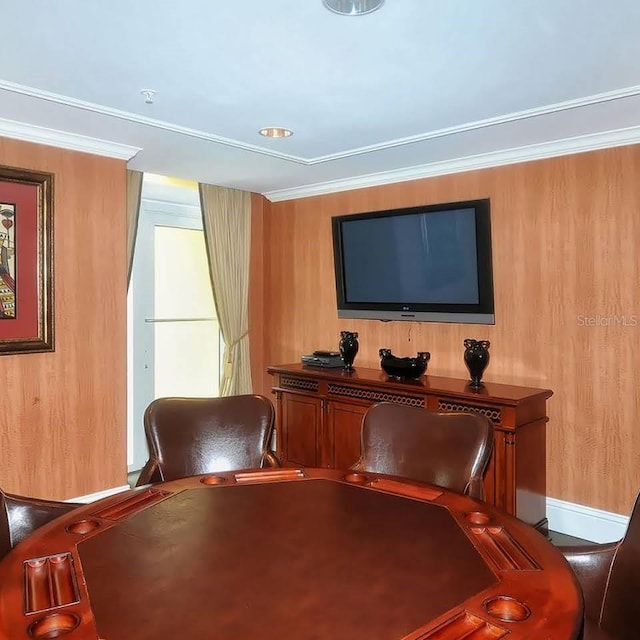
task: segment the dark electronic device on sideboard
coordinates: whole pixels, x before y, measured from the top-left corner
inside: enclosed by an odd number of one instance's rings
[[[337,216],[332,219],[338,318],[448,322],[471,324],[495,324],[491,249],[490,200],[476,200]]]
[[[302,356],[301,360],[303,365],[325,368],[336,368],[344,366],[344,363],[338,351],[316,350],[311,354]]]

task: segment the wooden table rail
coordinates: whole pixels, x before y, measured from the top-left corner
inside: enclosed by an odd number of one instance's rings
[[[157,640],[202,638],[264,640],[295,638],[367,640],[575,640],[581,636],[582,600],[576,581],[561,554],[538,531],[493,506],[438,487],[378,474],[311,468],[284,468],[209,474],[135,489],[83,506],[39,529],[0,561],[0,640],[60,638],[67,640]]]

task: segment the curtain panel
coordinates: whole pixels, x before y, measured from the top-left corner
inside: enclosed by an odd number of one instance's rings
[[[142,172],[127,170],[127,200],[126,204],[127,244],[127,258],[128,262],[127,273],[127,287],[130,282],[138,224],[141,199],[143,176]]]
[[[224,363],[220,381],[219,396],[226,396],[252,393],[249,351],[248,324],[248,290],[251,224],[251,193],[200,183],[199,188],[204,230],[216,310],[224,343]]]

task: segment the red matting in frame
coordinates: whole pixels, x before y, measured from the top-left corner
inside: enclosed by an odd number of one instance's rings
[[[52,351],[54,347],[53,334],[52,241],[53,175],[6,167],[0,167],[0,205],[13,205],[14,273],[9,274],[15,281],[15,317],[0,317],[0,354],[41,351]]]

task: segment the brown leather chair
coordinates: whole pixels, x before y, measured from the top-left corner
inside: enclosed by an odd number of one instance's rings
[[[6,555],[9,551],[39,527],[62,515],[76,508],[77,504],[31,498],[4,493],[0,488],[0,559]]]
[[[257,395],[238,395],[218,398],[198,398],[172,397],[155,399],[147,408],[144,417],[144,428],[150,456],[137,481],[137,486],[154,482],[173,480],[186,476],[248,468],[259,468],[265,466],[279,466],[279,462],[269,448],[274,426],[274,409],[270,399]]]
[[[585,608],[585,624],[583,640],[638,640],[640,636],[640,626],[637,619],[638,613],[640,586],[640,494],[636,499],[625,536],[621,541],[610,543],[560,547],[573,569],[582,588]]]
[[[352,468],[356,470],[391,474],[448,488],[480,499],[484,499],[483,475],[491,455],[493,443],[493,426],[489,419],[478,414],[457,412],[447,413],[437,413],[418,408],[390,403],[382,403],[371,406],[363,418],[361,440],[362,454],[360,460]]]

